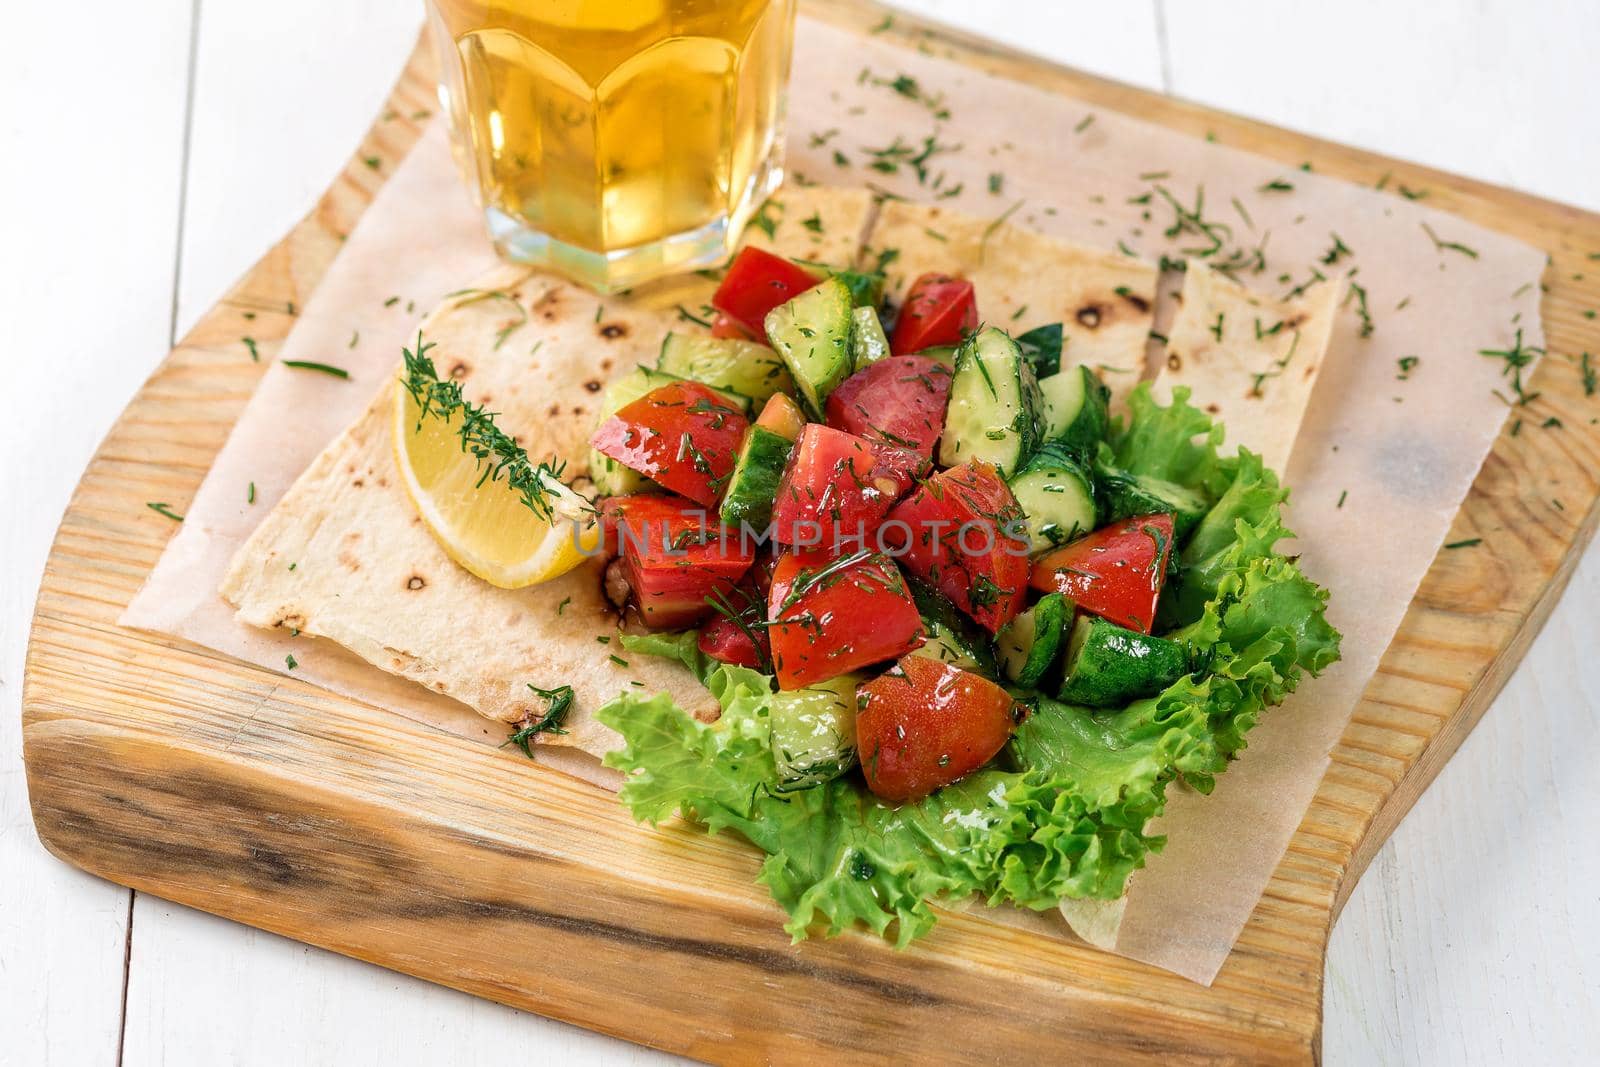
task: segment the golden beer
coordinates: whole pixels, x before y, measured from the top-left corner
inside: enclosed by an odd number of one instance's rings
[[[478,192],[495,245],[510,259],[547,265],[601,289],[617,289],[664,273],[716,263],[730,251],[746,221],[781,180],[782,119],[794,20],[794,0],[430,0],[430,21],[442,68],[441,96],[450,118],[458,159]]]

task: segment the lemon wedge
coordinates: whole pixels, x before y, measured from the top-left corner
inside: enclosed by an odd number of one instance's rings
[[[423,521],[451,559],[481,579],[501,588],[521,588],[554,579],[580,565],[599,545],[600,531],[590,502],[543,468],[531,468],[538,482],[543,503],[537,513],[505,476],[485,478],[485,463],[462,447],[460,428],[463,416],[458,410],[445,419],[434,413],[422,419],[419,403],[401,381],[394,388],[392,432],[398,466],[406,488]]]

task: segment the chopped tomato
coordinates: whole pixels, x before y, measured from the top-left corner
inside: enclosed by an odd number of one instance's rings
[[[859,687],[856,721],[857,745],[861,766],[869,788],[879,797],[895,803],[920,799],[989,763],[1006,743],[1022,709],[1003,688],[982,676],[927,656],[905,656],[891,670]]]
[[[891,350],[894,355],[903,355],[938,346],[957,344],[977,326],[978,320],[974,286],[968,280],[935,273],[918,276],[909,290],[895,327]]]
[[[934,584],[949,599],[988,630],[995,633],[1024,607],[1029,571],[1029,544],[1024,531],[1023,512],[995,467],[979,460],[936,474],[891,511],[883,528],[886,539],[893,536],[902,552],[898,559],[910,572]]]
[[[678,628],[694,624],[712,611],[708,597],[736,597],[735,587],[750,569],[755,557],[754,545],[736,531],[724,527],[698,503],[665,494],[640,494],[603,500],[600,510],[608,541],[616,545],[623,563],[623,571],[642,621],[654,628]]]
[[[907,355],[882,359],[849,376],[827,397],[826,412],[828,425],[865,438],[911,449],[930,459],[942,433],[953,374],[947,365],[927,356]]]
[[[590,444],[603,454],[652,479],[664,487],[707,506],[715,505],[734,467],[748,423],[742,412],[707,386],[689,380],[665,384],[619,410],[596,430]]]
[[[909,450],[871,441],[814,422],[803,427],[779,483],[773,508],[773,539],[782,544],[802,547],[829,546],[837,550],[847,543],[860,547],[873,547],[870,540],[891,508],[929,467],[927,459]]]
[[[697,640],[698,650],[712,659],[729,664],[759,670],[766,669],[770,656],[769,644],[764,628],[747,625],[721,615],[707,621],[700,629]]]
[[[815,286],[820,279],[798,264],[757,247],[745,246],[736,255],[711,301],[712,306],[743,328],[749,335],[762,343],[766,343],[764,320],[768,312],[802,292]]]
[[[902,655],[922,642],[921,618],[904,579],[894,562],[882,554],[862,550],[839,557],[823,549],[784,553],[778,557],[768,601],[769,634],[774,670],[781,689],[796,689]]]
[[[710,330],[710,335],[714,338],[748,340],[750,336],[744,328],[736,321],[727,315],[719,312],[713,320]]]
[[[1029,582],[1041,592],[1060,592],[1075,601],[1078,608],[1122,626],[1147,634],[1151,631],[1173,544],[1173,516],[1167,512],[1124,519],[1047,553],[1034,564]]]

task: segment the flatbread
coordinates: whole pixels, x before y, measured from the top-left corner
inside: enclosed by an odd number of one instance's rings
[[[543,707],[525,687],[573,685],[577,707],[597,707],[627,688],[668,692],[688,710],[714,715],[714,701],[688,673],[656,657],[629,657],[619,666],[597,636],[615,642],[616,615],[603,596],[598,560],[549,583],[520,590],[499,590],[450,561],[418,517],[398,473],[389,424],[394,382],[386,382],[361,417],[318,457],[238,552],[220,590],[244,623],[331,639],[377,666],[460,701],[491,719],[512,723]],[[510,267],[499,269],[431,314],[422,329],[438,372],[460,380],[468,397],[495,410],[500,427],[518,438],[533,458],[582,456],[603,387],[599,377],[652,359],[670,317],[626,306],[547,275]],[[590,749],[611,742],[590,719],[574,716],[571,733],[547,739]],[[527,311],[528,321],[497,340],[521,316],[511,301]]]
[[[935,207],[891,200],[883,206],[864,257],[868,264],[893,251],[886,268],[890,298],[901,300],[915,277],[931,271],[962,275],[975,283],[980,319],[1015,334],[1040,325],[1061,322],[1064,336],[1063,364],[1086,364],[1099,369],[1116,396],[1130,391],[1144,373],[1159,272],[1154,265],[1123,254],[1065,242],[1010,224],[958,214]]]
[[[1181,307],[1169,332],[1164,364],[1154,386],[1158,399],[1169,400],[1174,386],[1187,385],[1192,391],[1192,401],[1225,423],[1228,442],[1261,454],[1267,465],[1282,473],[1288,463],[1308,403],[1326,357],[1334,320],[1344,287],[1343,281],[1322,281],[1307,289],[1298,299],[1284,301],[1262,296],[1213,270],[1190,261],[1181,294]]]
[[[499,590],[451,562],[421,521],[402,484],[393,451],[390,418],[394,381],[385,383],[362,416],[316,459],[237,553],[219,591],[244,623],[333,640],[378,667],[460,701],[490,719],[513,724],[544,707],[526,687],[573,686],[575,699],[565,735],[540,734],[540,743],[574,746],[597,756],[617,746],[617,734],[594,721],[593,712],[623,691],[666,692],[689,712],[711,719],[718,712],[714,699],[686,669],[658,657],[627,654],[616,641],[618,617],[604,597],[598,560],[551,582],[519,590]],[[461,382],[466,397],[497,412],[496,423],[519,441],[533,460],[566,459],[573,479],[587,475],[588,443],[606,382],[656,358],[663,334],[682,323],[675,299],[604,296],[531,268],[503,266],[443,302],[421,326],[437,371]],[[872,197],[861,190],[788,190],[772,237],[755,228],[759,241],[786,255],[851,264],[872,211]]]

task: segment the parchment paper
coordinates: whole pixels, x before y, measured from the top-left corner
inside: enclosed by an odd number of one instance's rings
[[[872,185],[886,192],[1027,225],[1043,232],[1157,259],[1210,243],[1191,232],[1162,236],[1176,215],[1155,184],[1189,207],[1204,186],[1203,217],[1230,226],[1228,245],[1252,250],[1264,239],[1265,270],[1238,275],[1249,286],[1280,296],[1318,269],[1332,276],[1356,268],[1373,328],[1365,339],[1353,298],[1339,322],[1287,476],[1293,492],[1290,519],[1306,573],[1333,591],[1329,617],[1344,633],[1343,660],[1263,718],[1245,752],[1204,799],[1175,786],[1159,831],[1169,835],[1168,847],[1134,878],[1114,951],[1208,984],[1225,959],[1310,803],[1335,744],[1506,416],[1499,365],[1477,350],[1508,347],[1517,324],[1530,347],[1543,344],[1537,307],[1543,252],[1392,193],[1357,187],[981,74],[944,60],[800,20],[790,104],[790,167],[797,180]],[[351,382],[271,367],[123,624],[178,636],[280,672],[293,651],[298,676],[444,729],[498,744],[501,732],[461,706],[378,671],[328,643],[300,641],[238,625],[215,589],[235,549],[310,461],[361,409],[430,305],[493,264],[493,255],[437,125],[429,130],[370,207],[302,315],[279,357],[335,363],[352,370]],[[581,754],[549,751],[569,771],[614,787],[615,777]],[[1059,916],[978,909],[981,914],[1067,935]],[[1439,247],[1422,226],[1475,252]],[[1397,378],[1402,356],[1419,357],[1406,381]],[[1171,317],[1170,295],[1158,307],[1157,330]],[[1348,250],[1325,264],[1336,235]],[[1276,180],[1293,190],[1262,191]]]

